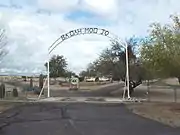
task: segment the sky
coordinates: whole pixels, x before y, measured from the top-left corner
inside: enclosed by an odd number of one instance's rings
[[[169,16],[172,14],[178,14],[180,11],[180,0],[0,0],[0,28],[5,29],[8,42],[7,47],[9,52],[0,62],[0,74],[35,74],[44,73],[45,71],[44,63],[48,60],[48,48],[57,38],[73,29],[76,29],[84,27],[96,27],[105,29],[116,35],[123,40],[134,35],[141,37],[147,36],[149,25],[154,22],[166,23],[170,22]],[[51,54],[52,55],[59,54],[57,55],[62,55],[67,59],[68,65],[68,69],[78,73],[86,68],[88,63],[96,59],[102,50],[110,46],[109,38],[97,35],[85,35],[73,37],[65,41],[56,48]]]

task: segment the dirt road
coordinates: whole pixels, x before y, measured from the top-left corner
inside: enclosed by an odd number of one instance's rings
[[[112,92],[117,90],[118,89],[122,89],[123,85],[124,87],[123,83],[115,83],[111,85],[107,85],[106,87],[99,88],[96,90],[82,90],[74,91],[70,91],[66,89],[62,90],[53,90],[52,88],[51,92],[51,96],[54,97],[112,97],[113,95],[111,94]]]

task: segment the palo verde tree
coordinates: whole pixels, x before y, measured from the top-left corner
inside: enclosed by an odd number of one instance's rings
[[[86,71],[81,72],[80,75],[81,76],[90,76],[88,77],[92,76],[90,77],[94,76],[97,76],[96,65],[97,67],[96,62],[96,60],[95,62],[89,63],[87,67]]]
[[[178,16],[170,16],[171,20],[172,18],[172,23],[170,24],[161,25],[160,23],[154,23],[150,26],[151,30],[149,34],[149,41],[144,43],[141,50],[141,57],[143,64],[146,68],[148,70],[150,70],[155,73],[160,77],[177,77],[180,83],[180,80],[180,32],[180,21]]]
[[[116,40],[112,40],[111,47],[106,49],[102,51],[98,59],[97,59],[91,64],[90,69],[92,69],[93,73],[98,74],[102,76],[112,76],[113,78],[113,80],[125,80],[126,70],[126,51],[124,47],[122,47],[126,45],[120,43]],[[126,44],[128,45],[128,50],[130,73],[130,80],[133,84],[133,87],[131,87],[130,92],[131,93],[133,92],[134,88],[140,84],[141,84],[142,77],[142,70],[140,62],[138,60],[136,49],[138,47],[139,43],[138,38],[133,37],[126,40]],[[82,72],[83,74],[87,73],[88,70],[88,68],[86,72]]]
[[[91,62],[91,66],[88,67],[87,71],[83,71],[82,73],[84,74],[88,74],[88,71],[93,71],[93,75],[94,74],[105,76],[112,75],[117,81],[117,79],[119,80],[124,78],[126,73],[126,53],[124,48],[124,44],[119,43],[117,40],[112,40],[110,48],[107,48],[101,52],[98,59],[96,59],[92,64]],[[125,42],[128,44],[128,52],[130,68],[131,66],[134,71],[135,62],[136,64],[137,62],[136,49],[138,45],[138,40],[134,37],[130,38]],[[134,74],[138,71],[131,72],[131,73],[133,77],[131,78],[134,78],[133,72]],[[130,71],[132,71],[131,69]]]
[[[143,77],[142,70],[141,66],[142,67],[139,57],[136,55],[139,53],[138,50],[139,46],[141,43],[141,39],[134,36],[126,40],[126,44],[128,45],[128,58],[130,75],[130,79],[136,81],[141,80]],[[116,61],[114,63],[114,67],[113,69],[114,75],[119,75],[121,79],[125,78],[126,70],[126,54],[125,50],[122,46],[126,45],[125,44],[121,44],[117,41],[116,40],[112,42],[112,46],[111,50],[113,53],[113,55],[112,55]]]
[[[66,77],[66,73],[67,63],[66,58],[65,60],[64,56],[60,55],[62,56],[58,55],[54,55],[54,57],[53,55],[49,62],[49,65],[50,77],[56,78],[59,77]],[[45,63],[45,67],[47,68],[47,63]]]
[[[66,77],[71,78],[73,76],[77,76],[76,73],[72,72],[73,71],[66,70],[65,75]]]

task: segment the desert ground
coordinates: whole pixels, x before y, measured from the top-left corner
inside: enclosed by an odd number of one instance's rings
[[[135,91],[132,96],[132,97],[141,98],[145,98],[149,100],[149,101],[166,102],[179,102],[180,100],[180,86],[176,78],[171,78],[169,79],[162,79],[150,82],[150,84],[148,87],[146,82],[145,82],[136,88],[135,87]],[[19,92],[19,97],[32,96],[33,94],[27,90],[30,85],[30,79],[26,79],[28,80],[24,82],[22,78],[12,78],[10,79],[0,80],[0,81],[5,83],[7,97],[10,92],[11,92],[13,88],[17,88]],[[80,82],[78,91],[97,91],[98,89],[102,89],[107,87],[109,86],[116,85],[117,83],[117,82],[113,83],[107,82]],[[59,80],[54,81],[54,79],[51,79],[50,84],[50,90],[55,91],[61,94],[61,92],[68,91],[69,91],[69,83],[59,83]],[[118,97],[122,97],[123,89],[122,87],[118,88],[115,91],[114,88],[108,96]],[[33,86],[39,86],[38,78],[33,78]],[[47,80],[45,83],[46,84],[44,87],[45,95],[46,97],[47,91]],[[119,82],[118,83],[122,84],[123,84],[123,82]]]
[[[154,120],[169,126],[174,127],[180,127],[180,103],[172,103],[154,102],[147,102],[149,103],[131,104],[133,103],[129,104],[126,105],[129,110],[136,114],[146,118]]]
[[[180,102],[180,86],[176,78],[171,78],[169,79],[163,79],[152,81],[150,81],[150,85],[148,86],[147,87],[147,82],[145,82],[136,88],[135,87],[135,91],[132,96],[132,97],[141,98],[147,99],[148,101],[159,102]],[[59,96],[73,96],[73,92],[76,96],[78,92],[79,93],[87,93],[91,92],[92,93],[99,90],[103,91],[103,89],[111,89],[113,85],[121,84],[118,88],[114,88],[111,90],[109,90],[109,94],[106,94],[107,97],[117,97],[121,98],[123,94],[123,87],[124,83],[122,82],[116,82],[112,83],[108,82],[99,82],[101,83],[93,82],[80,82],[78,91],[69,91],[69,84],[67,83],[62,83],[60,84],[58,80],[55,83],[54,79],[51,79],[50,84],[50,89],[53,94],[51,95],[56,97]],[[21,78],[16,79],[12,78],[14,79],[7,79],[2,81],[5,83],[6,89],[6,99],[11,99],[11,92],[13,88],[17,88],[19,92],[19,95],[18,99],[36,98],[39,96],[32,93],[34,92],[28,91],[27,90],[30,85],[30,81],[28,78],[26,82]],[[44,95],[42,95],[42,99],[43,98],[47,97],[47,82],[44,88]],[[34,78],[36,79],[33,79],[33,86],[38,86],[39,85],[38,78]],[[85,95],[81,94],[77,96],[83,96]],[[100,96],[102,95],[97,95]]]

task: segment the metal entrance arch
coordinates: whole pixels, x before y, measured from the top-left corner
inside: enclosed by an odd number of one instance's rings
[[[129,64],[128,59],[128,46],[126,42],[122,42],[122,40],[117,36],[109,32],[108,30],[100,28],[92,27],[88,27],[90,28],[80,28],[72,30],[64,34],[63,34],[56,40],[55,41],[48,49],[48,59],[47,64],[48,62],[47,71],[48,69],[47,73],[47,77],[48,93],[48,99],[50,96],[50,85],[49,76],[50,78],[49,73],[50,73],[49,70],[49,65],[50,55],[54,49],[64,41],[72,37],[80,35],[92,34],[97,35],[103,36],[107,37],[111,39],[114,39],[121,43],[122,47],[126,50],[126,77],[127,85],[125,82],[125,88],[127,89],[128,99],[130,98],[129,89],[129,67],[128,62]],[[125,94],[125,89],[124,92]]]

